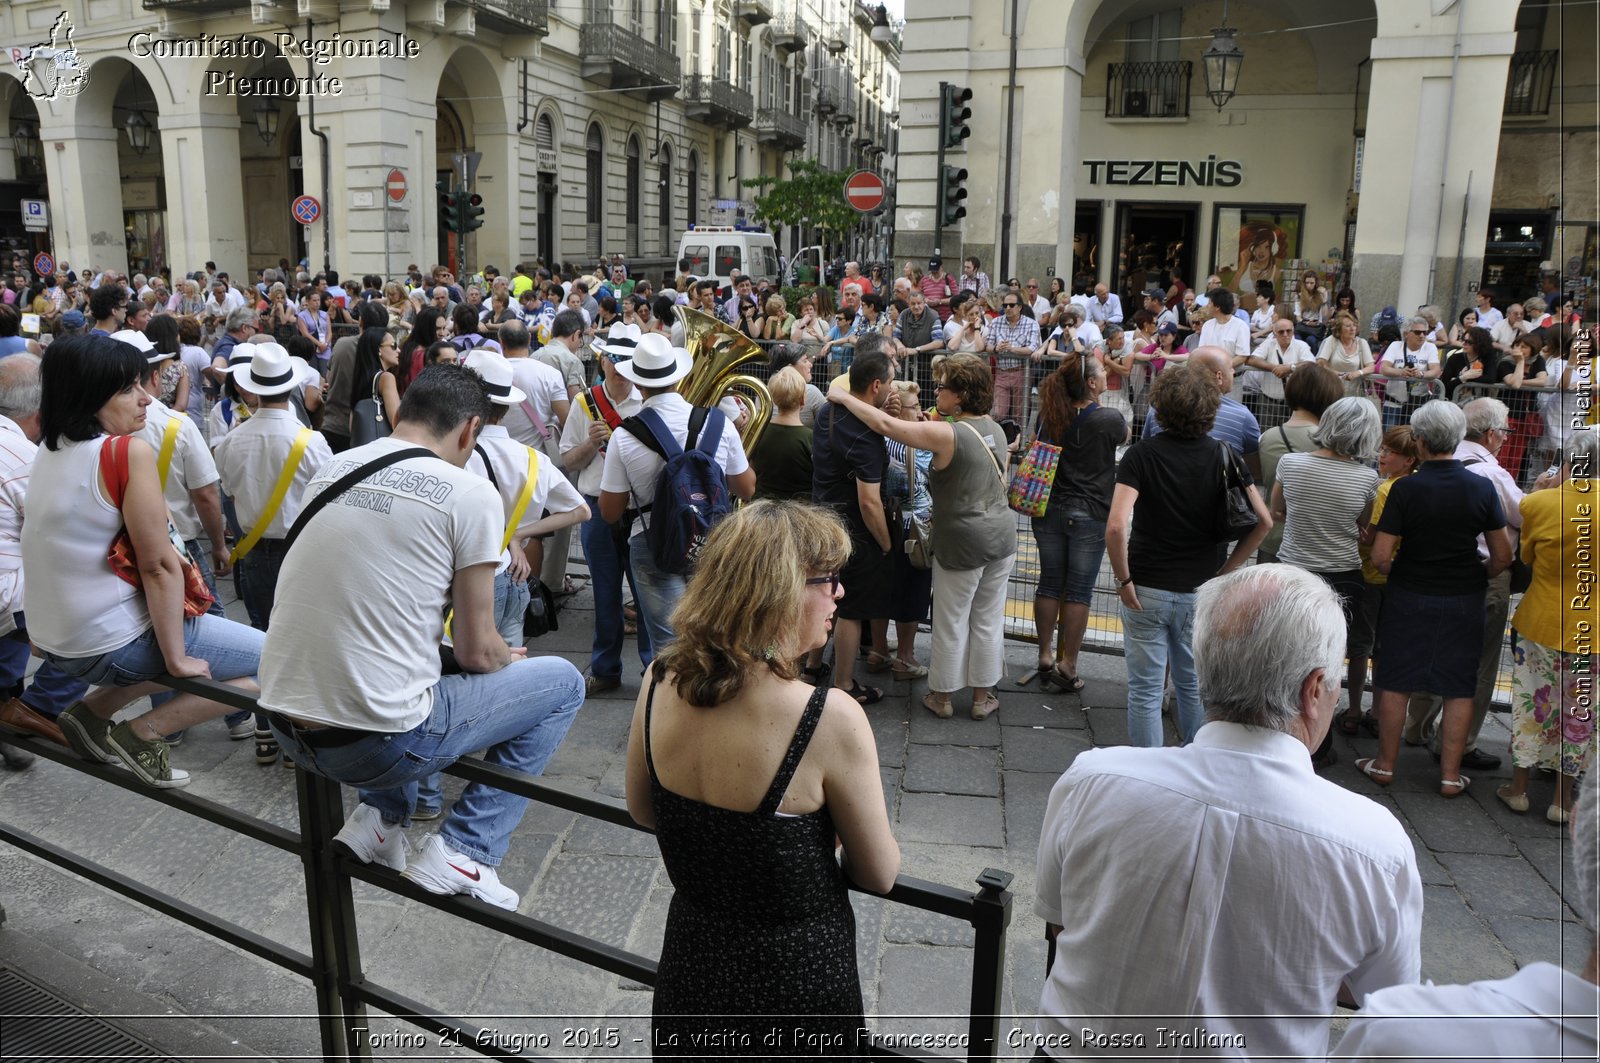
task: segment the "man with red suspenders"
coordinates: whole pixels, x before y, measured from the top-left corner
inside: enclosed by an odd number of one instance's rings
[[[618,363],[626,361],[643,334],[635,324],[619,324],[612,327],[609,340],[603,345],[597,344],[605,383],[576,394],[559,443],[564,469],[577,477],[577,486],[593,514],[581,527],[580,537],[589,568],[595,603],[595,630],[590,666],[586,679],[589,696],[616,689],[621,685],[622,653],[625,638],[622,587],[625,574],[633,594],[626,525],[609,525],[599,514],[598,499],[606,442],[621,420],[638,412],[643,398],[631,382],[615,370]],[[648,664],[654,655],[645,626],[639,623],[637,639],[641,663]]]

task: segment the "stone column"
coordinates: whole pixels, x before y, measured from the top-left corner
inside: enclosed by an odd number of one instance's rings
[[[78,123],[69,120],[47,119],[41,131],[51,207],[51,250],[57,262],[65,260],[79,270],[96,265],[126,273],[127,255],[118,160],[118,131],[113,126]]]
[[[160,130],[166,198],[166,253],[176,276],[198,268],[207,261],[215,261],[220,269],[241,280],[248,278],[244,190],[240,162],[239,117],[231,108],[228,112],[181,111],[161,114]]]

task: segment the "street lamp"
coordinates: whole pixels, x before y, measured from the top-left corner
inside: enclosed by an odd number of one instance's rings
[[[869,36],[872,41],[879,43],[887,42],[893,40],[893,32],[890,26],[885,5],[879,3],[873,11],[873,23]]]
[[[1223,26],[1213,29],[1213,38],[1202,55],[1203,71],[1208,96],[1220,111],[1236,92],[1243,57],[1243,53],[1234,39],[1237,30],[1226,26],[1227,6],[1224,0],[1223,13]]]
[[[278,130],[280,118],[280,111],[276,100],[268,97],[262,97],[254,107],[253,114],[258,134],[264,143],[270,145],[274,140]]]
[[[142,157],[149,149],[150,145],[151,123],[142,111],[134,111],[129,116],[125,124],[125,128],[130,146],[135,154]]]
[[[12,134],[13,146],[18,162],[35,166],[40,162],[42,153],[37,129],[30,123],[24,120],[17,123]]]

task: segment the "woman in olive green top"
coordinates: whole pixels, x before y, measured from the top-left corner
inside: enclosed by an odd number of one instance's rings
[[[972,718],[984,719],[1000,706],[992,691],[1003,672],[1003,634],[1006,591],[1016,552],[1016,520],[1007,505],[1005,481],[1001,469],[1007,453],[1005,433],[988,415],[994,393],[988,364],[974,355],[953,355],[942,362],[935,398],[939,420],[915,422],[901,420],[858,400],[841,387],[830,389],[828,400],[844,405],[873,431],[934,455],[928,484],[932,496],[933,556],[932,646],[928,692],[922,704],[940,718],[952,717],[951,693],[967,685],[973,688]]]
[[[799,371],[790,366],[776,372],[767,383],[774,405],[773,416],[749,456],[750,464],[757,476],[756,499],[810,501],[812,490],[812,430],[801,423],[800,416],[805,402],[807,386]]]

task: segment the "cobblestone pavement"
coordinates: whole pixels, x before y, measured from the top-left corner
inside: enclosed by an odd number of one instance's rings
[[[985,867],[1013,872],[1015,901],[1006,954],[1004,1009],[1024,1018],[1036,1008],[1045,960],[1042,923],[1031,911],[1037,837],[1049,789],[1078,752],[1125,741],[1125,674],[1120,657],[1089,654],[1081,661],[1087,687],[1077,696],[1001,684],[1002,710],[987,719],[935,719],[918,704],[925,683],[888,682],[886,701],[870,709],[886,795],[907,874],[969,890]],[[94,1013],[105,1013],[182,1059],[319,1056],[313,997],[307,983],[9,847],[0,844],[0,900],[9,919],[0,931],[0,966],[12,966]],[[1339,760],[1328,776],[1394,810],[1415,841],[1426,897],[1422,975],[1441,983],[1500,977],[1541,958],[1581,971],[1587,952],[1575,914],[1564,900],[1564,834],[1538,815],[1554,782],[1535,775],[1532,815],[1513,816],[1492,795],[1509,768],[1480,775],[1462,800],[1436,797],[1436,769],[1425,750],[1404,748],[1394,787],[1381,792],[1351,766],[1376,744],[1337,737]],[[368,976],[434,1008],[464,1015],[553,1057],[647,1055],[649,992],[641,987],[359,883],[355,884],[363,966]],[[299,861],[280,852],[43,760],[26,772],[0,772],[0,818],[292,947],[309,951]],[[522,822],[501,876],[523,894],[522,912],[650,957],[658,954],[670,887],[650,836],[535,805]],[[962,1029],[969,994],[973,935],[964,923],[856,894],[860,969],[871,1024],[886,1033]],[[193,729],[173,760],[198,776],[188,791],[294,828],[293,773],[255,765],[250,742],[230,742],[219,722]],[[623,795],[626,740],[637,680],[620,690],[586,704],[547,774],[557,784],[619,798]],[[561,615],[562,628],[533,646],[586,664],[591,604],[582,592]],[[379,1058],[471,1055],[457,1049],[408,1045],[413,1027],[374,1014],[373,1035],[399,1034]],[[1035,649],[1019,642],[1008,647],[1009,676],[1028,672]],[[1485,724],[1483,748],[1502,752],[1508,739],[1504,716]],[[581,1046],[595,1031],[617,1030],[622,1047],[610,1052]]]

